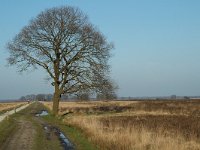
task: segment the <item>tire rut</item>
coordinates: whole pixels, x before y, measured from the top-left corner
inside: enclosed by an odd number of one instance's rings
[[[22,118],[20,118],[20,119],[17,124],[18,124],[18,127],[16,131],[12,136],[8,138],[3,147],[3,149],[8,150],[31,150],[33,145],[34,137],[35,133],[36,133],[35,129],[30,121],[28,121]]]

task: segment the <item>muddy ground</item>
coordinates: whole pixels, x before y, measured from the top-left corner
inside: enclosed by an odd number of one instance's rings
[[[58,133],[55,132],[55,130],[50,131],[46,132],[44,126],[49,126],[42,117],[36,117],[35,115],[42,110],[45,109],[44,106],[39,103],[36,103],[32,104],[27,108],[17,113],[9,118],[12,122],[13,124],[13,121],[16,125],[15,129],[8,135],[7,136],[5,142],[1,143],[0,144],[0,149],[3,150],[35,150],[41,149],[45,150],[47,149],[50,150],[54,150],[65,149],[60,139],[59,138]],[[1,128],[1,123],[0,126]]]

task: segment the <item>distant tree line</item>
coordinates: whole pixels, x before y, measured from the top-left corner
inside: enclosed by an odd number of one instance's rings
[[[110,100],[117,99],[117,96],[115,92],[111,91],[104,91],[103,93],[99,93],[95,95],[89,92],[83,91],[85,92],[80,92],[76,94],[67,95],[63,95],[61,96],[61,100],[71,100],[75,101],[76,100],[81,101],[98,100]],[[24,101],[30,100],[31,101],[37,100],[40,101],[51,101],[53,98],[53,94],[29,94],[31,95],[21,96],[19,99],[19,100]]]
[[[51,94],[32,94],[28,95],[20,97],[20,100],[25,101],[25,100],[29,100],[34,101],[32,100],[46,101],[50,101],[53,97],[53,95]]]

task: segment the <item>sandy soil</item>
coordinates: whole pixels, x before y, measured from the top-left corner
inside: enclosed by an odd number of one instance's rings
[[[35,131],[34,127],[31,122],[27,121],[22,118],[18,122],[18,128],[13,136],[9,137],[7,141],[5,143],[3,147],[3,149],[8,150],[31,150],[33,145],[34,136],[36,132]]]

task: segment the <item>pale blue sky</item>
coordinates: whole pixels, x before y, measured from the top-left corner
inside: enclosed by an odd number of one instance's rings
[[[45,9],[57,6],[67,5],[79,7],[82,10],[89,16],[91,22],[99,28],[105,35],[109,41],[114,42],[116,49],[112,51],[113,56],[110,62],[112,69],[111,76],[119,84],[118,96],[166,96],[174,94],[179,95],[200,95],[200,8],[200,0],[97,0],[16,0],[1,0],[0,7],[0,95],[0,99],[18,98],[22,95],[34,93],[51,93],[54,89],[43,79],[46,77],[44,72],[39,70],[21,75],[17,73],[15,67],[6,68],[6,59],[8,55],[5,45],[10,40],[32,19]]]

